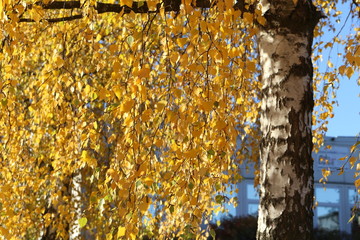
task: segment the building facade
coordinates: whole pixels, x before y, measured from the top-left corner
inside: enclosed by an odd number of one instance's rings
[[[315,194],[314,225],[315,228],[330,230],[337,230],[352,233],[355,229],[353,228],[359,228],[360,216],[358,213],[353,222],[349,223],[355,204],[359,208],[360,197],[355,188],[354,181],[355,167],[351,169],[347,158],[340,160],[339,159],[352,156],[359,159],[359,151],[355,152],[351,155],[350,148],[359,140],[355,137],[326,137],[324,146],[318,152],[313,154],[314,164],[314,188]],[[229,215],[236,216],[257,215],[259,199],[258,191],[254,186],[253,180],[254,178],[253,169],[251,166],[247,168],[242,168],[242,175],[244,178],[237,186],[239,190],[237,194],[228,197],[238,197],[238,204],[236,207],[229,205],[226,206],[227,212],[214,217],[217,219]],[[323,175],[323,169],[331,171],[331,175],[325,179]],[[344,170],[343,174],[339,175],[341,167]]]

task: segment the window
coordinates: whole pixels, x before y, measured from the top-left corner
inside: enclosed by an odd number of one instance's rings
[[[338,188],[328,188],[324,189],[324,188],[317,187],[316,190],[315,194],[316,196],[316,200],[320,203],[339,203],[340,199],[340,195],[339,190]]]
[[[248,209],[247,211],[248,215],[257,216],[258,214],[258,204],[248,204]]]
[[[247,187],[247,199],[252,200],[259,200],[259,195],[257,191],[252,184],[248,184],[246,185]]]
[[[259,195],[259,194],[256,188],[254,188],[253,183],[247,183],[246,186],[246,193],[247,191],[246,198],[247,196],[246,203],[246,210],[248,215],[257,216],[258,214]]]
[[[321,206],[317,208],[318,222],[318,228],[329,230],[340,230],[339,219],[339,208],[333,207],[321,207]]]
[[[316,209],[316,218],[317,216],[316,222],[317,228],[329,230],[340,230],[340,189],[333,187],[328,187],[325,189],[322,187],[316,187],[315,190],[316,201],[319,203]]]
[[[354,189],[349,189],[348,194],[349,198],[349,202],[352,206],[353,205],[356,203],[358,203],[359,199],[359,195],[358,195],[356,190]]]

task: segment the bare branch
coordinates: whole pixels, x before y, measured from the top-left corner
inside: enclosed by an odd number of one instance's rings
[[[57,22],[70,21],[83,18],[83,15],[73,15],[75,16],[63,17],[59,18],[45,19],[47,21],[53,23]],[[36,22],[35,20],[26,18],[22,18],[21,20],[20,18],[20,22]]]
[[[80,1],[54,1],[47,4],[42,3],[44,2],[39,1],[35,3],[36,5],[40,6],[44,9],[71,9],[80,8]]]
[[[94,8],[99,14],[104,13],[110,12],[119,13],[121,12],[125,14],[132,12],[137,13],[155,13],[160,11],[161,7],[164,7],[165,12],[179,12],[180,10],[181,0],[164,0],[163,2],[156,5],[156,10],[150,11],[148,5],[146,1],[140,1],[136,2],[134,1],[131,7],[125,5],[97,2]],[[45,4],[43,2],[39,1],[34,4],[40,6],[44,9],[56,10],[57,9],[74,9],[81,8],[81,4],[80,1],[55,1]],[[196,0],[192,7],[199,8],[210,8],[216,5],[216,2],[212,3],[208,0]],[[253,12],[255,6],[252,6],[245,8],[244,0],[238,0],[234,6],[234,10]],[[71,21],[76,19],[80,19],[84,16],[80,14],[80,15],[50,19],[45,19],[46,21],[51,22]],[[35,20],[26,18],[21,18],[19,22],[35,22]],[[31,8],[31,4],[29,7]]]

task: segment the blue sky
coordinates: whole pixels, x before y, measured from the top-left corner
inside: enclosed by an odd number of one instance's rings
[[[359,72],[354,72],[354,73],[350,80],[346,77],[341,77],[339,87],[337,91],[337,105],[334,106],[334,118],[329,119],[327,136],[337,137],[338,136],[357,136],[360,132],[360,86],[356,84],[359,77]],[[345,21],[350,9],[350,1],[343,4],[337,4],[338,10],[343,12],[338,23],[335,23],[334,19],[330,18],[334,24],[336,29],[336,32],[329,31],[325,31],[325,35],[321,37],[324,42],[329,41],[337,34],[340,33],[338,38],[345,40],[351,30],[354,35],[354,26],[359,26],[360,20],[351,20],[351,18]],[[344,53],[343,46],[335,43],[332,52],[329,52],[330,48],[324,51],[324,59],[319,69],[325,69],[330,55],[331,53],[330,59],[335,65],[339,66],[343,64],[341,59],[334,59],[337,57],[336,53],[340,52]]]
[[[329,120],[327,136],[334,136],[332,137],[341,136],[355,136],[360,133],[360,86],[356,84],[356,80],[359,76],[359,72],[355,72],[353,76],[350,80],[345,77],[340,80],[340,87],[337,92],[337,96],[338,106],[335,106],[334,109],[335,117]]]

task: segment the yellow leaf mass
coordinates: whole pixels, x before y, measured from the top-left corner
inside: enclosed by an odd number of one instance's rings
[[[253,38],[258,31],[256,22],[266,27],[266,19],[259,12],[251,13],[232,10],[233,1],[218,1],[216,6],[206,9],[194,8],[195,1],[184,0],[178,13],[165,11],[162,3],[159,13],[136,14],[131,12],[97,14],[95,1],[82,2],[81,8],[56,10],[44,8],[29,1],[0,1],[0,40],[2,47],[0,51],[0,162],[0,203],[3,211],[0,220],[0,239],[41,239],[47,231],[55,232],[59,239],[69,239],[69,230],[80,219],[88,219],[84,228],[106,238],[141,239],[143,227],[157,239],[173,239],[190,230],[196,236],[201,236],[199,228],[203,214],[211,214],[216,205],[211,197],[222,194],[228,185],[237,181],[231,174],[239,172],[240,163],[247,161],[258,162],[259,134],[258,130],[261,85],[259,79],[257,45]],[[356,35],[351,35],[346,42],[346,61],[338,68],[333,60],[332,73],[314,75],[315,99],[320,111],[314,117],[314,122],[318,127],[314,133],[314,142],[321,144],[321,134],[326,126],[327,119],[332,116],[331,87],[337,80],[336,73],[352,78],[359,69],[359,56]],[[77,16],[83,17],[71,21],[51,22],[51,20]],[[321,43],[313,49],[332,48],[333,44]],[[119,5],[133,6],[133,0],[120,0]],[[148,1],[147,6],[154,10],[160,1]],[[321,25],[314,34],[320,37],[325,26]],[[357,161],[350,157],[350,165],[358,166]],[[237,142],[238,136],[246,137],[247,141]],[[81,189],[85,194],[76,195],[76,189]],[[324,170],[324,178],[329,177],[330,171]],[[30,18],[36,22],[18,21]],[[313,58],[321,59],[318,51]],[[152,213],[149,209],[156,209],[158,215]],[[323,90],[324,81],[330,86]],[[354,183],[359,187],[359,180]]]
[[[135,103],[135,100],[131,99],[127,98],[129,99],[124,99],[120,107],[120,111],[123,112],[129,112],[131,110]]]
[[[119,238],[125,236],[126,230],[126,228],[124,227],[119,227],[117,233],[117,237]]]

